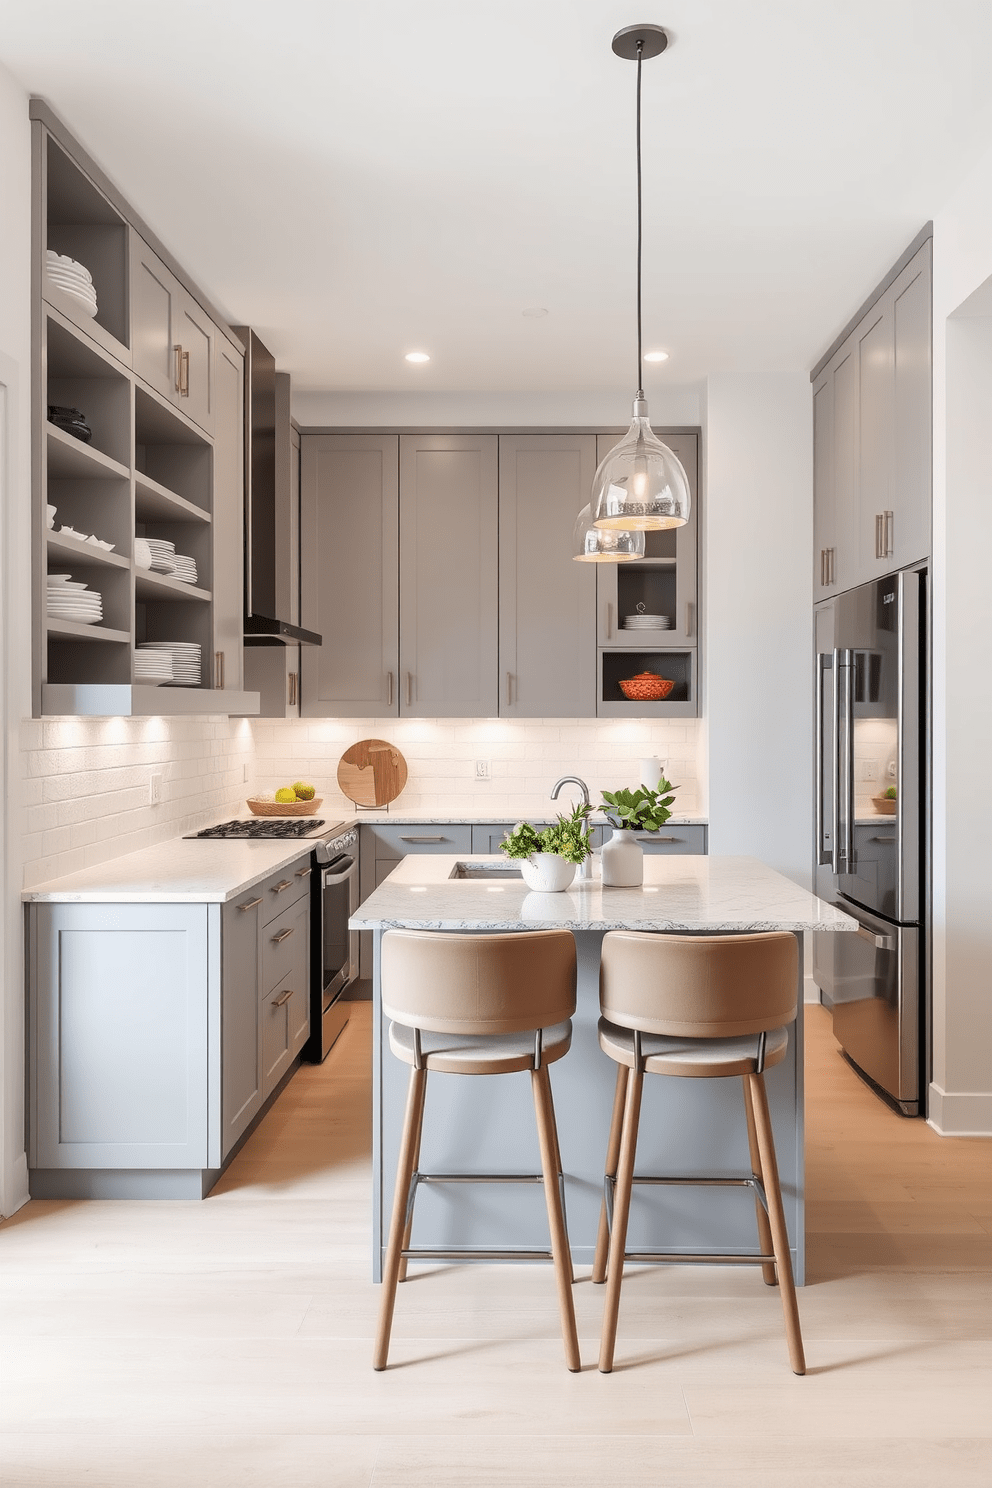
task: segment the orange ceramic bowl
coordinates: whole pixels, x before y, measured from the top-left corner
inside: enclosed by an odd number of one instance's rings
[[[637,701],[662,700],[668,697],[674,687],[674,681],[649,672],[644,672],[632,678],[619,681],[619,685],[626,698]]]

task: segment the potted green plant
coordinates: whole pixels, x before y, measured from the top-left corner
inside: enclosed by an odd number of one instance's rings
[[[568,816],[558,816],[555,822],[541,831],[528,822],[517,823],[500,844],[500,849],[507,857],[519,861],[522,876],[529,889],[540,892],[561,892],[571,884],[576,869],[591,853],[591,832],[586,823],[588,809],[580,805]]]
[[[602,881],[604,886],[639,886],[643,881],[643,850],[634,837],[634,832],[655,832],[670,819],[675,788],[662,774],[656,790],[643,786],[634,789],[622,788],[614,792],[604,791],[600,808],[613,827],[612,837],[602,848]]]

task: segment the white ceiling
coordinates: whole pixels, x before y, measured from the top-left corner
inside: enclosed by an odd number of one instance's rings
[[[672,354],[646,387],[691,382],[716,369],[807,368],[992,138],[992,7],[987,0],[944,0],[938,9],[910,0],[667,0],[655,7],[624,0],[138,0],[0,0],[0,58],[29,90],[47,97],[140,212],[232,321],[253,323],[299,389],[579,390],[633,385],[633,67],[610,52],[614,30],[646,17],[670,29],[670,49],[644,68],[645,240],[645,342]],[[401,357],[412,347],[432,353],[431,365],[414,370]]]

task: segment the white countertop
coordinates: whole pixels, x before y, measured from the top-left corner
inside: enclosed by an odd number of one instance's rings
[[[450,879],[455,862],[506,864],[507,859],[457,854],[412,856],[403,859],[350,920],[352,929],[409,928],[452,930],[510,930],[552,928],[600,931],[626,929],[676,932],[857,931],[857,922],[752,857],[644,856],[645,883],[637,888],[605,888],[598,879],[581,883],[577,878],[565,893],[539,894],[530,892],[519,878],[509,878],[504,882]]]
[[[347,818],[349,824],[440,825],[482,824],[513,825],[522,820],[534,822],[553,822],[558,814],[567,814],[569,802],[549,802],[548,810],[537,814],[527,809],[510,815],[504,810],[484,814],[460,815],[451,813],[431,816],[400,811],[392,812],[385,809],[361,810]],[[708,817],[696,815],[672,815],[665,826],[690,825],[708,825]],[[606,815],[594,811],[589,818],[590,825],[608,825]]]
[[[313,847],[303,839],[201,839],[175,838],[23,891],[24,902],[79,903],[225,903],[272,874],[309,855]]]

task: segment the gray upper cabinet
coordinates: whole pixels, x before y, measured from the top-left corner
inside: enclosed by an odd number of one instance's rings
[[[928,238],[874,301],[814,380],[814,598],[818,600],[927,558],[930,550],[931,475],[931,243]]]
[[[213,382],[215,401],[212,544],[213,560],[214,688],[240,690],[244,687],[243,664],[244,511],[243,356],[223,335],[216,336]]]
[[[690,520],[680,528],[646,533],[645,559],[628,564],[595,564],[598,592],[598,643],[604,647],[627,647],[644,644],[648,637],[623,630],[623,620],[643,603],[647,612],[671,615],[672,628],[649,637],[651,650],[684,649],[697,646],[698,434],[658,430],[658,436],[677,456],[686,470],[691,494]],[[615,435],[597,436],[597,458],[600,463],[618,441]]]
[[[302,715],[313,717],[383,717],[399,713],[398,644],[399,505],[398,486],[399,441],[396,435],[303,435],[301,443],[302,625],[323,635],[321,647],[302,647]]]
[[[400,716],[441,717],[495,717],[498,710],[498,494],[497,439],[496,435],[412,436],[400,437]]]
[[[130,267],[132,364],[136,373],[202,428],[213,431],[213,322],[137,232],[131,230],[131,263]]]
[[[586,502],[596,464],[595,435],[560,435],[499,436],[499,714],[512,717],[595,717],[596,659],[595,652],[596,566],[572,561],[572,532],[576,514]]]

